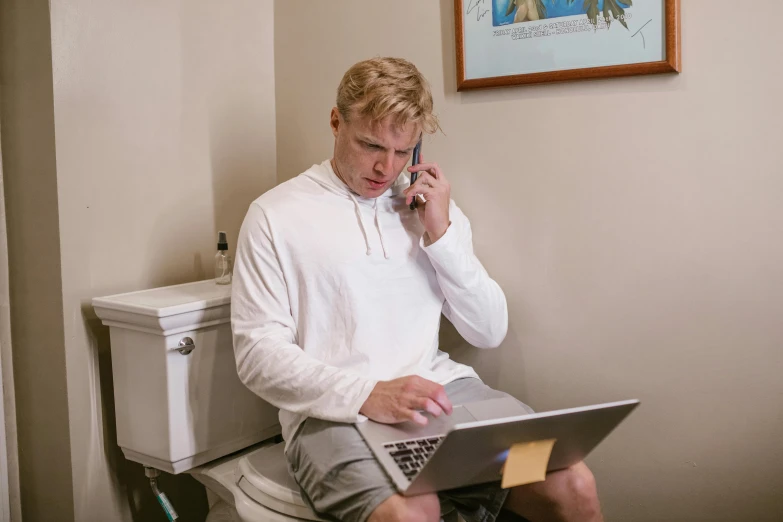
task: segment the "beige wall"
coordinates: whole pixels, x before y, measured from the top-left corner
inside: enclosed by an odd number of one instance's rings
[[[783,161],[779,55],[783,37],[777,26],[783,15],[782,4],[769,1],[751,23],[738,17],[734,1],[682,1],[684,74],[456,93],[453,1],[377,3],[356,0],[324,3],[276,2],[275,20],[278,168],[280,182],[331,155],[328,116],[340,76],[354,61],[377,55],[397,55],[413,60],[431,81],[444,133],[425,141],[425,156],[440,163],[453,185],[453,196],[472,220],[476,251],[506,291],[510,308],[510,333],[500,350],[479,354],[454,345],[451,350],[476,365],[487,380],[542,410],[636,397],[643,405],[596,450],[588,461],[597,475],[608,521],[778,521],[783,511],[782,381],[783,301]]]
[[[9,221],[11,265],[15,366],[18,388],[23,518],[32,521],[165,520],[139,465],[125,461],[116,445],[108,332],[95,317],[89,301],[96,296],[212,277],[217,230],[227,230],[232,253],[239,227],[250,201],[276,183],[273,39],[273,6],[271,0],[134,2],[51,1],[45,1],[5,2],[3,15],[27,16],[37,32],[13,32],[21,46],[3,49],[7,70],[18,71],[13,91],[4,98],[3,145]],[[190,477],[165,477],[161,483],[184,520],[202,520],[207,507],[203,488]],[[17,21],[3,16],[3,45],[10,37],[6,31]]]

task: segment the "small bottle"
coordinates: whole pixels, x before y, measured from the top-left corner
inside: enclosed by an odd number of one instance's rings
[[[228,248],[226,234],[224,231],[220,231],[219,233],[217,246],[218,250],[215,257],[215,280],[217,284],[225,285],[231,283],[231,266],[230,259],[227,252]]]

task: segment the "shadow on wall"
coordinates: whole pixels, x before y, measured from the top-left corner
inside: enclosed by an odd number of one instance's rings
[[[500,356],[500,349],[483,350],[470,345],[459,333],[449,320],[442,316],[439,337],[439,345],[441,350],[449,354],[452,359],[460,363],[473,367],[479,375],[483,382],[492,387],[498,386],[502,360]]]
[[[446,318],[442,316],[439,334],[439,345],[441,350],[449,354],[452,359],[460,363],[472,366],[484,383],[491,387],[510,393],[523,402],[528,404],[527,389],[524,380],[524,362],[521,350],[521,340],[510,325],[504,342],[496,349],[479,349],[469,344]],[[514,385],[512,390],[500,383],[507,382],[509,361],[513,361],[513,367],[517,376],[510,376]]]

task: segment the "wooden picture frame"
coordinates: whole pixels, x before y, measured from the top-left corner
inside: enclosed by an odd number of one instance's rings
[[[457,91],[474,89],[639,75],[681,72],[680,8],[679,0],[455,0],[456,49],[457,57]],[[547,7],[574,10],[580,5],[586,12],[571,15],[559,14],[555,17],[532,20],[524,17],[537,15],[530,5],[546,11]],[[594,66],[590,62],[610,61],[637,53],[643,60]],[[642,18],[632,20],[632,15],[641,3],[647,10]],[[561,69],[554,61],[565,54],[570,66]],[[641,34],[644,50],[631,50],[631,41],[626,43],[624,37],[637,38],[632,44],[638,49]],[[534,63],[535,71],[514,71],[515,67],[523,70],[526,63]],[[661,32],[654,31],[646,37],[643,30],[650,25]],[[661,58],[649,61],[650,55],[660,52],[656,46],[660,44]],[[504,57],[499,65],[493,65],[492,55]],[[604,9],[586,10],[591,3]],[[579,53],[583,53],[585,66],[581,67]],[[511,12],[518,21],[509,22],[508,17]],[[521,16],[523,9],[532,14]],[[661,20],[655,20],[659,8]],[[647,50],[647,38],[653,42]],[[601,57],[601,50],[611,52]],[[541,50],[542,40],[548,48]],[[512,63],[518,55],[519,64]]]

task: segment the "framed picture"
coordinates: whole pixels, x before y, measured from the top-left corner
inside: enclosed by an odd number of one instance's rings
[[[455,10],[458,90],[659,73],[681,72],[679,0],[455,0]]]

